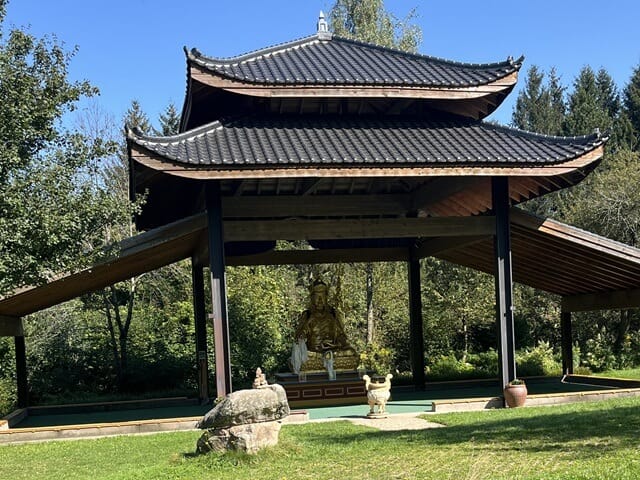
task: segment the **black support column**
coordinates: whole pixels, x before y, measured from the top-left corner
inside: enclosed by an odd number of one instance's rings
[[[415,247],[411,247],[411,259],[408,263],[408,268],[410,327],[410,344],[411,348],[410,353],[414,385],[417,390],[424,390],[425,386],[425,373],[423,327],[421,292],[420,262],[416,255]]]
[[[212,312],[214,335],[216,374],[216,395],[221,398],[232,392],[231,380],[229,331],[227,307],[225,269],[223,224],[220,185],[219,181],[211,181],[206,184],[205,192],[208,222],[208,234],[209,262],[211,277]]]
[[[573,368],[572,331],[572,325],[571,321],[572,319],[571,312],[561,312],[561,340],[562,362],[562,368],[563,374],[574,374]]]
[[[28,407],[28,387],[27,370],[26,355],[25,336],[14,336],[15,346],[16,373],[17,381],[17,403],[19,408],[24,408]]]
[[[498,350],[501,388],[503,388],[516,377],[513,307],[513,289],[511,259],[510,226],[509,207],[510,209],[509,186],[508,177],[492,177],[492,199],[496,225],[496,231],[494,239],[495,259],[496,312],[499,337],[499,346]]]
[[[202,403],[207,402],[209,398],[208,389],[208,368],[207,345],[206,318],[206,312],[204,286],[204,270],[202,266],[196,264],[196,260],[192,258],[192,280],[194,311],[195,336],[196,346],[196,355],[198,376],[199,398]]]

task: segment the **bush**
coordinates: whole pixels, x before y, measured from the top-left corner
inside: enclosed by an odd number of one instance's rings
[[[454,380],[476,378],[474,375],[475,369],[471,364],[457,359],[455,355],[452,354],[448,355],[441,355],[428,367],[427,374],[430,380]]]
[[[468,362],[473,365],[476,374],[476,378],[493,378],[497,377],[499,373],[498,362],[498,352],[490,348],[490,350],[476,354],[468,354]]]
[[[516,359],[518,376],[544,376],[561,375],[562,371],[561,364],[554,357],[553,350],[548,342],[540,342],[537,346],[532,349],[528,349],[516,355]]]
[[[619,365],[613,350],[613,344],[611,339],[604,328],[593,338],[586,341],[585,352],[581,361],[582,365],[594,372],[599,372],[610,369],[617,369]]]
[[[17,403],[17,390],[15,382],[15,379],[9,378],[0,378],[0,418],[10,413],[16,409]]]
[[[360,365],[369,370],[371,370],[377,374],[384,375],[392,371],[392,366],[393,352],[390,350],[376,343],[373,343],[366,345],[365,350],[360,353]]]

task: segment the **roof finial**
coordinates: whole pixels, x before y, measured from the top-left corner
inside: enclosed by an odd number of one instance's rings
[[[317,34],[319,39],[324,40],[330,40],[332,36],[328,28],[328,24],[325,19],[325,15],[324,15],[323,11],[320,11],[318,20],[317,25]]]

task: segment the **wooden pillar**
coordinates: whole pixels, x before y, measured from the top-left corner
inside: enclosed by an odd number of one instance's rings
[[[410,353],[414,385],[417,390],[424,390],[425,386],[425,374],[423,326],[421,294],[420,261],[416,256],[415,247],[412,247],[408,268],[410,327],[410,344],[411,348]]]
[[[28,387],[27,370],[26,355],[25,336],[14,336],[15,346],[16,373],[17,381],[17,403],[19,408],[24,408],[28,407]]]
[[[202,265],[198,265],[195,259],[192,259],[192,279],[194,314],[195,334],[196,348],[196,355],[198,378],[199,397],[200,401],[204,403],[208,401],[209,397],[208,390],[208,368],[207,345],[206,318],[206,313],[204,287],[204,274]]]
[[[495,261],[496,317],[499,336],[498,353],[499,357],[500,385],[502,389],[516,377],[513,307],[513,289],[511,259],[510,228],[509,207],[510,209],[509,186],[508,177],[492,177],[492,197],[493,207],[496,223],[496,230],[494,239]]]
[[[216,374],[216,393],[217,397],[223,397],[232,391],[231,381],[230,348],[226,290],[223,229],[221,195],[219,181],[211,181],[206,184],[205,192],[208,222],[209,263],[211,276],[212,314],[214,335]]]
[[[571,312],[563,312],[561,314],[561,340],[562,362],[562,368],[563,374],[574,374],[573,366],[572,333]]]

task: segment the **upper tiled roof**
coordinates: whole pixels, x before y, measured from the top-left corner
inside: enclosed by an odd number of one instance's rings
[[[455,117],[437,120],[414,117],[330,116],[285,116],[272,115],[245,117],[214,122],[176,136],[159,138],[147,137],[129,132],[130,141],[173,162],[189,167],[221,168],[282,167],[347,167],[367,165],[378,166],[543,166],[566,162],[594,149],[606,140],[598,134],[576,137],[555,137],[534,134],[492,124]]]
[[[519,70],[524,58],[516,60],[509,59],[500,63],[477,64],[460,63],[427,56],[409,53],[325,34],[313,36],[263,49],[233,58],[221,59],[204,56],[196,49],[187,52],[188,61],[222,77],[246,83],[275,85],[349,85],[462,88],[488,84]]]

